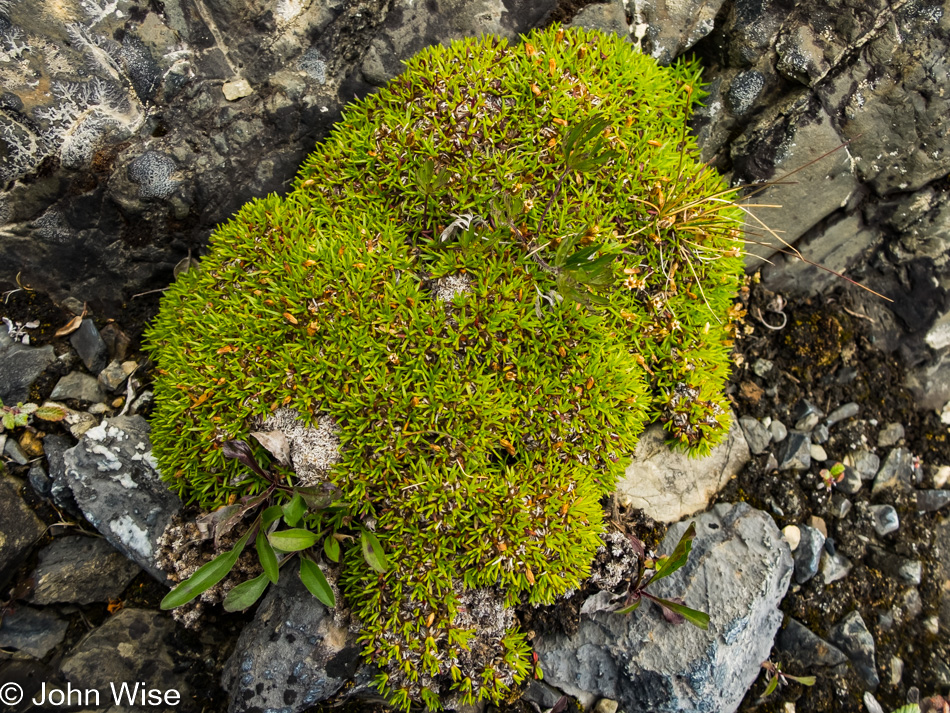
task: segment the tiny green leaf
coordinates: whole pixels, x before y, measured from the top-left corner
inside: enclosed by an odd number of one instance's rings
[[[817,680],[815,676],[795,676],[787,674],[783,674],[785,678],[792,680],[802,685],[807,686],[814,686]],[[895,713],[899,713],[899,711],[895,711]]]
[[[779,680],[777,675],[773,675],[768,684],[766,689],[763,694],[763,697],[766,697],[772,694],[776,689],[778,685]]]
[[[692,546],[692,542],[696,535],[695,528],[695,522],[691,522],[677,544],[672,554],[658,566],[651,580],[651,583],[668,576],[683,566],[687,561]]]
[[[256,547],[258,554],[259,560],[266,575],[271,582],[277,583],[279,576],[279,565],[273,549],[263,531],[258,532],[256,540]]]
[[[339,541],[335,539],[331,534],[324,541],[324,552],[329,560],[335,562],[339,562],[340,556],[340,546]]]
[[[271,545],[275,548],[284,552],[294,552],[306,549],[314,545],[320,539],[316,534],[308,530],[300,528],[282,530],[271,533],[268,537]]]
[[[622,614],[628,614],[633,612],[639,608],[642,603],[642,599],[638,599],[635,603],[629,606],[619,610],[615,613]]]
[[[648,595],[653,600],[662,606],[681,616],[694,625],[704,630],[708,629],[710,619],[708,614],[691,608],[670,600]]]
[[[331,607],[335,606],[335,598],[331,587],[322,571],[316,563],[306,557],[300,557],[300,571],[299,575],[302,582],[309,591],[320,601],[327,606]]]
[[[270,582],[264,573],[254,578],[238,585],[229,591],[223,602],[224,609],[229,612],[241,611],[253,605],[260,597],[266,589]]]
[[[378,539],[375,534],[366,530],[361,530],[361,541],[362,551],[365,561],[369,564],[371,568],[380,573],[385,573],[388,569],[388,565],[384,551]]]
[[[252,531],[250,529],[235,545],[230,551],[220,554],[211,561],[201,567],[186,580],[180,583],[165,596],[160,604],[162,610],[172,609],[187,603],[222,580],[229,573],[236,563]]]
[[[293,497],[289,503],[283,507],[283,513],[284,521],[291,527],[295,527],[298,523],[306,510],[306,506],[300,493],[295,493]]]

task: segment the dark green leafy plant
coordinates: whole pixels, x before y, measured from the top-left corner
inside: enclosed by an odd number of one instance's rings
[[[723,391],[733,330],[730,309],[742,269],[738,229],[743,217],[718,174],[702,164],[684,126],[698,95],[699,66],[686,63],[663,69],[615,36],[554,28],[532,34],[516,47],[489,36],[429,49],[407,63],[406,72],[376,94],[349,107],[329,138],[307,159],[289,195],[254,200],[215,232],[200,269],[187,270],[167,292],[147,339],[158,369],[152,448],[167,481],[184,499],[222,517],[256,543],[264,577],[241,585],[232,605],[253,601],[295,550],[304,584],[319,598],[327,593],[315,570],[322,557],[360,623],[364,658],[380,668],[377,686],[398,708],[419,700],[434,708],[449,693],[464,701],[499,700],[534,670],[526,637],[513,623],[516,602],[547,603],[585,581],[603,529],[602,497],[610,493],[647,420],[662,420],[674,440],[698,455],[710,449],[727,427]],[[226,444],[247,439],[273,419],[281,421],[290,456],[267,472],[230,455]],[[331,504],[310,502],[323,483],[340,491]]]

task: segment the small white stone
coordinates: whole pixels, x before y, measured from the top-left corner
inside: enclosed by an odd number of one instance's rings
[[[799,546],[801,539],[801,531],[799,527],[795,525],[788,525],[782,530],[784,538],[789,545],[791,551],[794,552]]]
[[[618,709],[619,705],[617,701],[607,698],[601,698],[593,709],[593,713],[615,713]]]
[[[819,462],[823,462],[827,460],[827,455],[825,449],[821,445],[817,444],[811,444],[810,449],[811,460]]]
[[[937,468],[937,469],[934,475],[934,486],[939,489],[944,487],[950,479],[950,466],[943,465]]]
[[[904,666],[904,662],[896,656],[891,658],[890,663],[890,682],[892,686],[898,686],[901,682]]]
[[[926,630],[933,635],[937,636],[939,632],[939,618],[936,616],[931,616],[926,618],[923,623]]]
[[[253,91],[252,87],[246,79],[242,78],[237,80],[226,82],[222,88],[225,98],[229,101],[235,101],[244,97],[251,95]]]

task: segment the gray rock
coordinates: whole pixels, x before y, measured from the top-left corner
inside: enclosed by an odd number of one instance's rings
[[[915,587],[921,583],[922,573],[922,563],[918,560],[909,559],[882,549],[878,547],[871,547],[868,557],[869,564],[888,576]]]
[[[888,423],[878,434],[877,446],[883,448],[890,447],[895,445],[903,439],[905,434],[904,427],[901,423]]]
[[[148,709],[165,713],[196,713],[199,709],[192,697],[192,691],[186,679],[176,669],[178,651],[172,642],[176,626],[169,617],[159,612],[125,607],[87,635],[61,664],[61,671],[74,687],[97,689],[104,692],[110,692],[109,683],[118,685],[122,682],[140,682],[148,689],[177,690],[181,697],[181,703],[176,706],[155,706]]]
[[[876,475],[872,489],[872,496],[889,489],[910,490],[913,486],[913,455],[905,448],[894,448],[890,452]]]
[[[76,516],[80,516],[81,512],[74,498],[66,475],[65,458],[65,452],[75,444],[68,436],[57,434],[49,434],[44,439],[44,449],[49,469],[49,478],[51,479],[50,496],[55,505]]]
[[[137,363],[133,361],[119,362],[114,360],[109,363],[98,376],[98,381],[99,385],[103,390],[111,393],[117,391],[123,387],[127,379],[138,367]]]
[[[757,455],[765,452],[771,440],[771,433],[759,420],[752,417],[740,417],[739,422],[747,442],[751,453]]]
[[[181,502],[161,480],[152,459],[148,424],[139,416],[110,418],[87,432],[76,446],[65,453],[66,476],[76,501],[87,519],[100,531],[113,546],[161,581],[167,578],[156,563],[157,543],[174,514],[180,510]]]
[[[69,536],[56,539],[40,552],[38,565],[33,574],[35,588],[30,599],[33,603],[44,605],[56,603],[88,604],[116,599],[141,569],[103,539],[78,536]]]
[[[732,79],[726,97],[732,113],[737,116],[745,115],[755,104],[765,87],[766,79],[763,74],[753,69],[741,72]],[[756,374],[760,376],[766,376],[756,369],[759,363],[767,360],[759,359],[753,367]],[[772,362],[768,362],[770,369]]]
[[[939,510],[950,504],[950,490],[931,490],[918,490],[916,493],[916,506],[919,511],[926,512],[934,512]]]
[[[521,698],[529,703],[534,703],[538,705],[542,711],[551,709],[563,695],[558,691],[542,681],[530,679]]]
[[[29,459],[14,438],[10,437],[5,440],[2,453],[4,457],[19,465],[26,465],[29,463]]]
[[[42,497],[47,498],[51,496],[52,480],[47,474],[44,468],[40,465],[33,465],[30,469],[28,475],[28,479],[35,492]]]
[[[13,573],[15,568],[28,553],[34,544],[45,533],[45,527],[41,521],[22,499],[21,494],[23,484],[18,480],[9,476],[0,476],[0,585],[6,582]]]
[[[804,471],[809,469],[811,465],[811,445],[809,435],[798,431],[791,431],[778,447],[777,457],[780,470]]]
[[[845,420],[852,418],[860,413],[860,406],[854,402],[849,402],[837,408],[830,413],[826,419],[826,423],[830,426]]]
[[[785,628],[776,636],[775,650],[788,654],[802,664],[808,666],[833,667],[847,662],[848,658],[841,650],[821,638],[794,618],[789,618]]]
[[[900,523],[898,515],[894,507],[888,504],[881,505],[871,505],[869,509],[871,516],[873,528],[878,535],[882,537],[899,529]]]
[[[81,372],[72,372],[58,380],[50,396],[51,400],[75,400],[90,403],[96,403],[104,401],[104,394],[96,378]]]
[[[673,59],[707,35],[713,30],[715,18],[724,0],[692,0],[674,3],[661,0],[645,0],[636,6],[646,24],[646,51],[661,64],[670,64]]]
[[[820,569],[824,583],[827,585],[845,578],[850,573],[852,566],[850,561],[845,557],[839,553],[831,554],[826,549],[821,556]]]
[[[815,405],[806,400],[802,400],[796,406],[792,413],[792,417],[795,421],[795,429],[801,431],[807,432],[812,430],[820,421],[823,414]]]
[[[742,503],[736,505],[720,504],[696,519],[697,535],[687,565],[656,585],[654,594],[665,597],[684,596],[687,605],[710,613],[711,620],[708,632],[689,625],[675,626],[665,621],[655,606],[647,604],[631,615],[600,612],[581,618],[577,634],[546,633],[535,644],[546,682],[579,699],[586,706],[603,697],[619,701],[623,710],[734,712],[759,671],[759,664],[768,657],[774,635],[783,617],[777,607],[789,585],[793,564],[786,544],[771,517]],[[689,524],[683,521],[670,527],[660,551],[669,552]],[[743,577],[734,577],[741,566]]]
[[[68,623],[50,610],[39,610],[22,606],[18,606],[3,617],[0,627],[0,648],[14,649],[39,659],[44,657],[64,640]]]
[[[875,643],[859,612],[853,611],[832,628],[829,639],[847,655],[859,676],[872,691],[877,689],[880,681],[876,670],[875,653]]]
[[[852,501],[838,494],[833,494],[831,503],[832,513],[837,519],[844,519],[850,512],[852,508]]]
[[[867,450],[862,449],[852,453],[850,456],[853,461],[854,467],[858,472],[863,480],[871,480],[875,478],[880,468],[880,460],[877,455]]]
[[[4,404],[11,405],[29,400],[29,387],[56,359],[53,346],[35,347],[25,346],[11,339],[4,326],[0,326],[0,399]]]
[[[570,26],[600,31],[609,34],[615,34],[625,37],[629,36],[630,29],[626,19],[626,12],[622,0],[612,0],[608,2],[589,5],[582,8],[571,21]]]
[[[244,628],[234,651],[222,672],[222,686],[231,694],[230,713],[242,713],[255,710],[279,710],[285,713],[299,713],[336,694],[354,674],[361,663],[359,654],[361,646],[345,626],[336,622],[325,606],[313,597],[292,573],[284,573],[277,587],[273,585],[256,612],[254,620]]]
[[[795,581],[799,584],[804,584],[817,574],[826,538],[820,531],[815,528],[805,525],[800,525],[801,538],[799,544],[794,553],[794,565]]]
[[[98,374],[108,363],[108,348],[101,336],[92,319],[85,318],[78,329],[70,336],[70,342],[88,370],[94,374]]]
[[[811,432],[811,438],[814,444],[824,444],[828,439],[830,434],[828,426],[823,423],[819,423]]]
[[[938,564],[936,570],[933,574],[936,585],[939,589],[940,593],[939,615],[942,628],[946,631],[950,631],[950,518],[944,518],[937,526],[934,531],[934,546],[935,554]]]
[[[841,492],[846,494],[853,495],[860,491],[863,482],[860,475],[856,469],[846,465],[842,478],[834,487]]]
[[[786,427],[780,420],[773,420],[769,427],[773,443],[781,443],[787,436],[788,431]]]

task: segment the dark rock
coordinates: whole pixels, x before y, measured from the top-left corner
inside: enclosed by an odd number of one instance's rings
[[[852,418],[860,413],[860,406],[854,402],[849,402],[833,410],[826,418],[826,423],[830,426],[842,421]]]
[[[637,7],[647,25],[645,37],[647,52],[661,64],[668,64],[683,51],[689,48],[712,31],[717,14],[724,0],[692,0],[680,3],[665,2],[661,0],[646,0]]]
[[[905,448],[894,448],[890,452],[876,475],[872,489],[872,496],[883,491],[893,489],[909,491],[913,488],[914,470],[912,454]]]
[[[177,670],[177,652],[171,642],[177,627],[167,616],[155,611],[127,608],[121,610],[87,635],[62,663],[61,670],[73,687],[90,688],[110,692],[109,684],[141,682],[146,689],[157,689],[161,691],[176,690],[180,695],[181,703],[170,706],[153,706],[148,709],[165,713],[194,713],[200,709],[193,699],[191,689],[186,679]]]
[[[882,537],[899,529],[900,523],[898,515],[894,507],[888,504],[881,505],[871,505],[869,508],[873,527],[878,536]]]
[[[325,607],[305,589],[296,576],[283,576],[277,586],[272,586],[256,613],[254,620],[244,628],[235,649],[222,674],[222,686],[231,694],[230,713],[264,710],[279,710],[288,713],[299,713],[330,697],[340,690],[361,664],[359,653],[361,646],[343,623],[338,623]]]
[[[940,592],[940,605],[939,615],[942,628],[946,631],[950,631],[950,519],[945,518],[937,526],[934,531],[934,546],[935,554],[938,564],[934,575],[935,583]]]
[[[795,619],[789,618],[785,627],[778,635],[776,639],[776,650],[786,653],[802,664],[808,666],[833,667],[847,662],[848,658],[842,651],[821,638]]]
[[[559,691],[546,684],[542,681],[531,679],[527,685],[524,694],[521,696],[524,701],[538,705],[542,711],[549,710],[555,706],[562,695]]]
[[[29,400],[29,387],[56,359],[52,346],[36,347],[25,346],[11,339],[5,329],[0,325],[0,399],[4,404],[11,405]]]
[[[765,452],[771,440],[771,433],[759,420],[751,417],[740,417],[739,422],[751,452],[757,455]]]
[[[44,449],[49,470],[49,478],[51,479],[50,496],[55,505],[76,516],[81,516],[81,512],[73,496],[66,474],[65,459],[65,452],[75,444],[68,436],[59,434],[49,434],[44,439]]]
[[[38,659],[44,657],[63,641],[69,624],[50,610],[39,610],[28,607],[18,606],[3,617],[0,626],[0,648],[14,649]]]
[[[831,642],[839,647],[849,658],[858,674],[864,682],[872,691],[877,689],[880,681],[876,670],[875,653],[875,643],[859,612],[853,611],[831,629],[829,638]]]
[[[81,372],[72,372],[59,379],[49,399],[56,400],[74,400],[89,403],[98,403],[104,401],[104,394],[96,378]]]
[[[794,552],[794,563],[795,581],[799,584],[804,584],[817,574],[826,538],[820,531],[815,528],[805,525],[800,525],[801,537],[799,545]]]
[[[665,621],[653,605],[647,604],[631,615],[601,612],[581,617],[577,634],[543,633],[535,645],[547,683],[580,700],[585,707],[604,697],[619,701],[623,710],[696,710],[697,701],[702,701],[702,710],[731,712],[736,709],[769,653],[774,635],[781,623],[782,614],[777,608],[788,586],[793,566],[787,545],[771,517],[742,503],[736,505],[720,504],[696,519],[697,533],[691,556],[683,568],[655,585],[654,594],[664,597],[684,596],[687,605],[712,614],[708,632],[693,626],[676,626]],[[689,524],[683,521],[670,528],[659,550],[668,553]],[[733,576],[740,566],[744,575],[740,578]]]
[[[823,414],[815,405],[806,400],[801,400],[792,411],[791,415],[795,423],[795,429],[801,431],[807,432],[814,428],[819,422]]]
[[[44,525],[23,500],[20,494],[23,486],[19,480],[9,476],[0,476],[0,585],[6,582],[13,573],[15,568],[45,531]]]
[[[108,349],[92,319],[87,318],[82,321],[81,326],[70,336],[70,342],[89,371],[94,374],[98,374],[108,363]]]
[[[44,605],[55,603],[89,604],[118,598],[140,569],[103,539],[78,536],[58,538],[40,552],[38,565],[33,574],[35,588],[30,598],[33,603]]]
[[[35,465],[30,468],[28,475],[28,479],[35,492],[42,497],[47,498],[51,496],[52,480],[47,474],[44,468],[39,465]]]
[[[737,116],[745,114],[754,106],[766,84],[766,80],[763,74],[755,70],[747,70],[740,73],[733,78],[726,95],[732,113]]]
[[[918,490],[916,493],[916,506],[919,511],[928,512],[935,512],[950,504],[950,490]]]
[[[107,346],[111,360],[120,362],[124,361],[127,355],[131,342],[130,338],[114,323],[109,323],[100,330],[100,335]]]
[[[66,476],[76,501],[87,519],[100,531],[113,546],[161,581],[167,578],[156,563],[157,543],[173,515],[181,509],[181,502],[161,480],[152,460],[148,425],[140,416],[105,419],[100,425],[87,431],[76,446],[65,453]]]
[[[810,451],[811,443],[808,434],[792,430],[779,446],[777,456],[780,470],[806,471],[811,467],[811,458]]]
[[[820,423],[811,431],[811,439],[814,444],[823,444],[829,439],[829,429],[827,425]]]
[[[626,18],[626,12],[622,0],[613,0],[606,3],[589,5],[581,9],[570,23],[570,27],[577,27],[615,34],[625,37],[629,36],[630,30]]]

